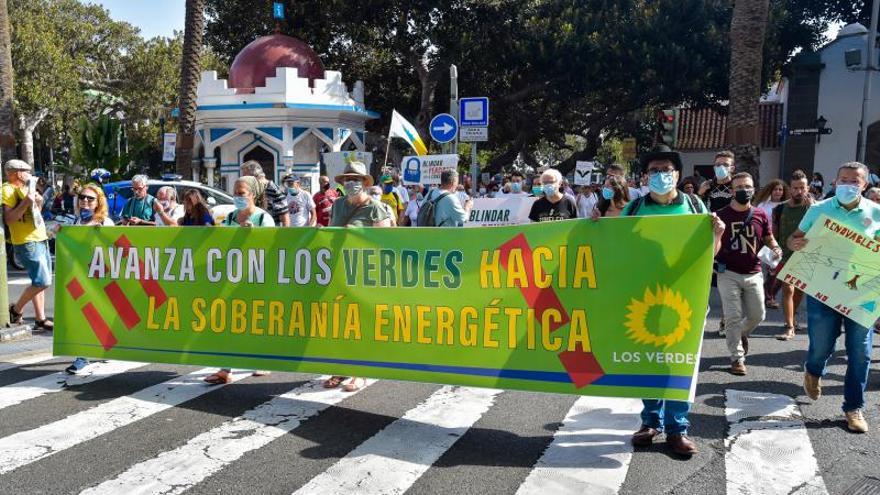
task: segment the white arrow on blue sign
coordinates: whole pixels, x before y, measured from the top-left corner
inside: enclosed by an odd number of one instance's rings
[[[434,141],[441,144],[450,142],[455,139],[458,129],[458,124],[452,115],[446,113],[442,113],[435,116],[430,123],[430,127],[429,129],[431,137]]]
[[[486,97],[469,97],[459,99],[459,124],[463,127],[487,127],[489,123],[489,99]]]

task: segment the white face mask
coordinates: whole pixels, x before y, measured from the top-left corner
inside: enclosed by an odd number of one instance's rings
[[[347,196],[359,194],[363,189],[363,183],[360,181],[356,181],[348,180],[350,181],[345,181],[343,185]]]

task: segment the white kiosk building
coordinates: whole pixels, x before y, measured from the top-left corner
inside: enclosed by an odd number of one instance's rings
[[[253,41],[237,55],[230,68],[228,80],[218,79],[215,71],[203,72],[197,93],[196,134],[194,142],[194,181],[204,174],[208,184],[229,191],[240,174],[240,165],[249,159],[260,162],[268,178],[277,182],[287,173],[301,175],[303,188],[313,192],[317,185],[322,152],[365,151],[365,122],[380,116],[366,109],[364,103],[364,84],[356,81],[350,93],[339,72],[325,71],[319,56],[303,41],[281,34],[272,34]]]

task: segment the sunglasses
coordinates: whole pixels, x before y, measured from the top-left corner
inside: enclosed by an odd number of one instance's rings
[[[81,194],[77,196],[80,201],[88,202],[92,202],[97,200],[97,198],[93,196],[90,196]]]

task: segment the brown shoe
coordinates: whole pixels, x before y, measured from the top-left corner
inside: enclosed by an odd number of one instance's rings
[[[854,410],[845,412],[848,428],[851,432],[858,433],[863,433],[868,432],[869,428],[861,409],[856,409]]]
[[[804,376],[804,389],[807,396],[814,400],[818,400],[821,396],[822,393],[821,388],[821,377],[813,375],[807,371],[805,371]]]
[[[667,435],[666,442],[676,454],[683,456],[691,456],[699,452],[696,444],[684,435]]]
[[[656,429],[643,425],[640,430],[633,434],[631,441],[632,444],[637,447],[647,447],[653,445],[653,440],[660,432]]]
[[[746,367],[743,360],[738,360],[731,363],[730,373],[734,375],[741,376],[746,375],[747,371]]]
[[[748,355],[749,353],[749,344],[748,337],[746,336],[742,336],[741,339],[742,346],[744,351],[744,355]]]

